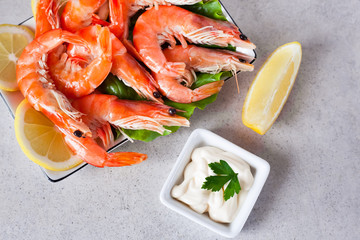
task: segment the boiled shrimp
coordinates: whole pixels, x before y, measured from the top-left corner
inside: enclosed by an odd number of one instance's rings
[[[230,45],[237,47],[242,47],[250,49],[254,49],[255,45],[249,41],[247,37],[241,33],[235,25],[229,22],[216,20],[205,17],[176,6],[159,6],[157,11],[154,7],[142,14],[138,19],[135,25],[133,33],[133,39],[134,45],[144,61],[144,62],[153,72],[175,76],[183,75],[185,71],[185,63],[179,62],[168,62],[161,50],[161,45],[167,41],[173,48],[176,44],[176,39],[178,39],[183,47],[187,47],[187,41],[197,44],[217,45],[223,47]]]
[[[148,155],[134,152],[120,152],[108,153],[101,147],[97,143],[92,137],[84,137],[86,138],[76,136],[70,132],[66,129],[59,128],[64,138],[65,142],[73,152],[83,160],[88,163],[94,166],[99,167],[118,167],[127,166],[139,163],[147,159],[147,156]]]
[[[117,4],[119,11],[117,14],[113,14],[113,22],[117,16],[117,19],[122,20],[122,24],[118,24],[118,34],[115,35],[121,39],[127,39],[129,32],[128,27],[129,29],[129,21],[130,17],[134,15],[138,11],[145,8],[149,9],[153,7],[157,10],[159,6],[164,5],[191,5],[201,1],[202,0],[117,0]]]
[[[119,128],[137,130],[144,129],[154,131],[162,134],[167,130],[162,126],[189,126],[189,122],[186,118],[176,115],[176,111],[174,108],[161,104],[155,102],[126,100],[120,99],[113,95],[99,94],[92,94],[75,100],[73,106],[93,121],[104,124],[108,122],[115,127]]]
[[[185,63],[187,70],[194,74],[188,74],[184,76],[183,80],[187,83],[186,86],[191,86],[196,76],[193,72],[201,72],[213,74],[216,74],[222,71],[231,71],[235,78],[238,90],[239,92],[239,87],[237,77],[237,71],[253,71],[254,67],[253,65],[249,63],[253,59],[252,58],[242,53],[225,50],[203,48],[192,45],[188,45],[187,49],[179,45],[172,48],[164,49],[163,52],[168,62],[172,62],[177,61]]]
[[[215,74],[224,71],[231,71],[236,76],[236,71],[252,71],[254,66],[244,60],[240,61],[239,58],[243,54],[228,51],[204,48],[191,45],[188,45],[186,49],[181,46],[176,46],[172,49],[166,49],[162,51],[167,60],[171,62],[177,60],[185,63],[187,70],[193,73],[190,77],[195,76],[195,71]],[[193,90],[182,84],[182,81],[186,81],[192,83],[192,79],[179,78],[173,77],[163,74],[154,74],[155,78],[160,86],[159,91],[169,99],[181,103],[188,103],[201,100],[219,92],[223,84],[223,81],[218,81],[206,84]],[[188,83],[187,85],[192,85]]]
[[[65,128],[72,132],[78,131],[82,132],[82,135],[87,135],[91,136],[91,132],[87,126],[81,122],[81,113],[73,108],[68,100],[63,93],[57,90],[48,72],[47,57],[47,53],[61,45],[65,42],[71,43],[83,46],[87,48],[88,46],[85,40],[78,36],[62,30],[60,28],[55,30],[51,30],[38,37],[27,46],[24,50],[18,61],[16,71],[18,85],[22,93],[28,100],[31,105],[38,111],[42,112],[55,124],[60,127]]]
[[[111,22],[110,26],[114,34],[121,40],[123,44],[127,49],[130,54],[139,61],[143,62],[142,56],[138,53],[133,44],[128,38],[129,37],[129,33],[130,17],[134,15],[138,11],[142,9],[149,9],[153,7],[157,10],[159,6],[164,5],[191,5],[201,1],[202,0],[113,0],[110,4],[110,16]],[[101,24],[96,21],[93,22]]]
[[[127,49],[130,54],[138,60],[142,61],[141,57],[136,50],[130,40],[128,40],[129,30],[129,18],[139,10],[148,7],[150,8],[154,6],[157,9],[159,5],[168,5],[172,4],[181,5],[190,5],[200,1],[201,0],[111,0],[103,1],[105,0],[97,1],[73,0],[68,2],[62,15],[61,20],[61,24],[64,29],[69,31],[74,32],[91,24],[98,24],[109,27],[112,33],[123,42],[123,44]],[[106,21],[108,15],[110,22]]]
[[[84,39],[85,39],[90,47],[90,52],[84,47],[76,45],[70,45],[66,52],[64,46],[50,53],[49,56],[48,63],[51,76],[55,83],[56,87],[68,97],[71,98],[75,98],[90,94],[92,92],[101,84],[110,72],[112,65],[112,48],[109,29],[106,27],[97,26],[91,26],[81,29],[76,33]],[[71,52],[73,48],[77,48],[76,56],[73,56]]]
[[[112,63],[111,72],[124,82],[128,86],[132,88],[141,96],[147,99],[162,103],[161,95],[157,89],[158,85],[151,75],[127,52],[127,50],[122,43],[114,34],[110,33],[110,43],[104,44],[104,48],[108,50],[111,49],[111,61]],[[71,74],[73,81],[67,81],[70,74],[66,71],[62,71],[64,68],[62,61],[59,62],[59,58],[54,58],[54,66],[60,65],[59,71],[57,71],[58,75],[62,74],[65,77],[59,83],[55,77],[55,83],[60,85],[61,89],[65,89],[67,93],[71,92],[71,96],[79,97],[90,93],[98,86],[109,73],[108,68],[109,64],[107,63],[105,68],[101,69],[102,63],[96,71],[92,71],[89,65],[84,71],[89,68],[91,74],[98,76],[94,79],[89,78],[89,83],[88,85],[84,79],[84,74],[79,74],[74,70]],[[90,43],[96,49],[98,44],[96,40],[99,36],[98,31],[94,31],[94,29],[102,28],[98,25],[95,26],[90,26],[79,31],[77,33]],[[91,60],[92,55],[86,52],[83,47],[75,45],[70,45],[66,56],[68,56],[72,59],[83,59],[85,62]],[[104,76],[100,80],[99,76]],[[83,91],[78,91],[80,87]],[[88,87],[90,83],[92,87]],[[102,81],[95,81],[97,79]],[[99,58],[100,61],[103,58]],[[65,67],[69,65],[65,64]],[[74,64],[79,65],[75,62]]]
[[[141,9],[155,7],[157,10],[159,5],[192,5],[202,0],[105,0],[92,0],[88,1],[82,0],[73,0],[68,2],[62,15],[61,21],[64,28],[69,31],[74,32],[84,27],[89,26],[92,22],[110,27],[113,33],[119,38],[123,40],[128,38],[129,18]],[[110,23],[106,23],[107,16],[109,15]]]
[[[127,36],[129,34],[123,31],[128,31],[128,27],[124,26],[128,23],[126,14],[128,10],[123,8],[128,6],[121,0],[92,0],[88,1],[84,0],[72,0],[67,3],[61,17],[61,24],[62,28],[71,32],[75,32],[79,30],[92,24],[97,24],[108,27],[117,37]],[[141,61],[141,58],[130,42],[127,39],[123,38],[122,39],[126,47],[134,57]],[[106,21],[109,16],[110,22]]]
[[[54,123],[62,133],[67,144],[81,159],[91,164],[99,167],[110,166],[121,166],[136,163],[146,159],[146,155],[137,153],[114,153],[108,154],[105,150],[98,146],[92,137],[92,133],[88,126],[82,120],[83,114],[74,108],[64,94],[57,90],[48,72],[48,68],[46,59],[48,52],[58,47],[65,42],[82,46],[88,48],[87,42],[79,36],[60,29],[55,29],[42,34],[29,44],[24,50],[18,61],[16,69],[17,81],[21,92],[31,105],[38,111],[40,111]]]

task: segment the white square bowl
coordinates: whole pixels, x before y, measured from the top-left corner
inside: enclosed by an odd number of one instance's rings
[[[270,168],[269,164],[264,160],[221,137],[205,129],[196,129],[189,137],[167,179],[160,193],[160,200],[164,205],[180,214],[209,229],[219,234],[229,238],[232,238],[238,235],[242,229],[260,193],[269,174]],[[232,153],[238,156],[244,160],[250,165],[252,173],[254,177],[254,182],[238,214],[232,223],[218,223],[209,218],[207,214],[200,214],[191,209],[189,206],[172,197],[171,195],[171,191],[174,186],[180,184],[183,180],[183,173],[186,166],[190,161],[191,155],[194,149],[202,146],[213,146]]]

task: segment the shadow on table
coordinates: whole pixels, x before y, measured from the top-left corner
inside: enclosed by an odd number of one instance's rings
[[[290,164],[288,157],[278,152],[279,149],[265,147],[264,144],[263,136],[258,135],[245,130],[242,138],[234,137],[234,134],[224,135],[224,132],[229,132],[220,128],[218,129],[213,129],[214,132],[225,137],[230,141],[237,145],[267,161],[270,165],[270,172],[269,176],[249,217],[244,226],[242,232],[248,232],[258,228],[262,221],[267,221],[270,216],[275,204],[274,202],[277,200],[277,196],[281,195],[282,187],[283,183],[289,178]]]
[[[282,193],[282,186],[285,181],[289,178],[290,167],[289,163],[289,159],[280,154],[276,152],[272,152],[272,149],[266,149],[267,153],[262,156],[260,154],[256,154],[260,157],[264,159],[269,163],[271,168],[269,176],[250,215],[244,226],[242,232],[248,232],[256,229],[261,228],[261,222],[268,221],[274,208],[275,202]]]

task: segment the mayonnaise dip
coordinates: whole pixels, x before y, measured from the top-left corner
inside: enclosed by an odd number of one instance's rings
[[[229,223],[233,221],[240,209],[253,183],[254,179],[249,166],[246,162],[237,156],[229,152],[224,151],[214,147],[206,146],[194,150],[191,156],[191,162],[186,167],[184,173],[184,181],[179,185],[174,186],[171,193],[171,196],[189,205],[194,210],[199,213],[203,213],[208,212],[211,219],[218,222]],[[209,190],[201,189],[206,177],[216,174],[209,168],[208,164],[212,162],[219,162],[220,160],[224,160],[228,163],[235,173],[238,173],[238,177],[241,188],[239,194],[236,194],[226,202],[223,197],[223,188],[218,192],[213,192]],[[227,185],[223,186],[226,188]]]

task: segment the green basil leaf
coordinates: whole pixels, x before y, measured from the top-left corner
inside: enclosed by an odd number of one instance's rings
[[[132,88],[127,86],[120,80],[115,76],[111,74],[109,74],[102,84],[97,88],[101,93],[107,94],[114,95],[121,99],[136,100],[146,100],[143,98],[135,92]]]
[[[192,12],[208,17],[214,19],[225,21],[227,21],[227,20],[222,11],[221,5],[219,1],[217,0],[212,0],[208,1],[205,1],[207,2],[202,1],[192,5],[186,6],[184,6],[182,7]]]

